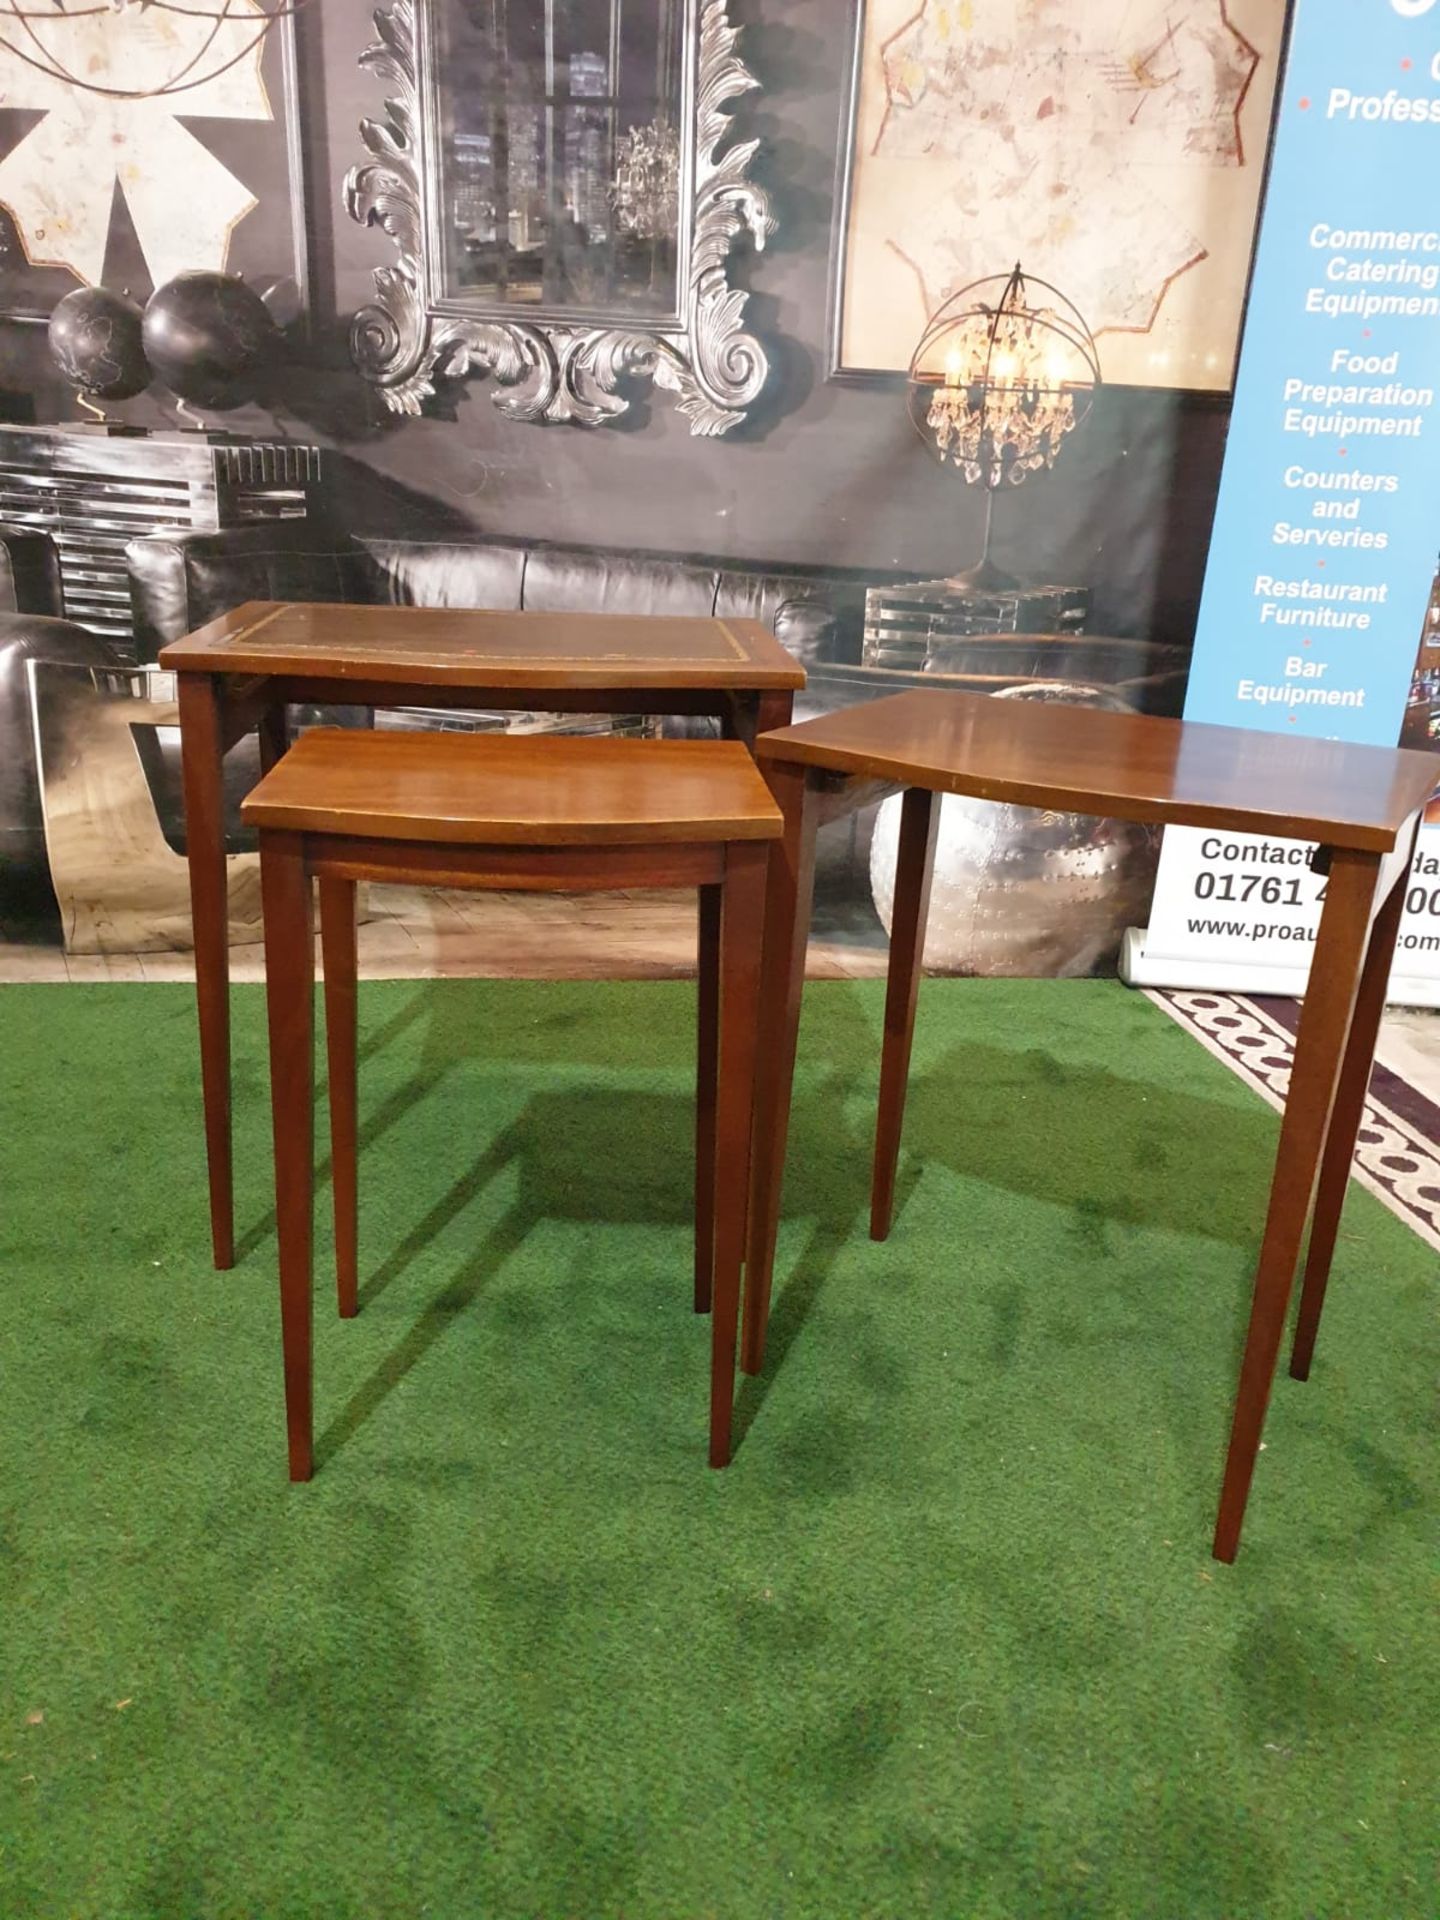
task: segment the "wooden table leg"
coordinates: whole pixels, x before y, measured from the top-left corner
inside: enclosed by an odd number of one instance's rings
[[[356,886],[352,880],[326,874],[318,880],[327,1050],[333,1203],[338,1307],[340,1317],[353,1317],[358,1309],[358,1204],[357,967]]]
[[[1289,1370],[1293,1379],[1308,1380],[1357,1139],[1364,1111],[1397,938],[1410,880],[1410,859],[1406,860],[1373,924],[1323,1157],[1306,1255],[1300,1306]]]
[[[268,705],[261,715],[257,729],[260,761],[262,773],[270,772],[288,749],[290,743],[287,706],[282,700]]]
[[[1327,892],[1299,1027],[1240,1377],[1213,1547],[1215,1558],[1228,1563],[1235,1558],[1304,1232],[1339,1085],[1341,1066],[1356,1004],[1380,867],[1379,855],[1335,849],[1332,854]]]
[[[695,1255],[694,1306],[697,1313],[710,1312],[713,1286],[716,1164],[715,1158],[718,1057],[722,888],[717,884],[698,888],[698,934],[697,1079],[695,1149]]]
[[[746,1373],[757,1374],[763,1365],[791,1102],[793,1075],[813,899],[818,796],[803,767],[775,763],[765,769],[773,794],[785,817],[785,835],[771,852],[766,900],[760,1046],[757,1072],[741,1364]]]
[[[793,715],[794,693],[789,689],[766,691],[757,697],[755,704],[754,730],[757,735],[788,726],[792,723]]]
[[[722,730],[726,737],[741,739],[753,753],[757,734],[790,725],[793,715],[794,692],[789,689],[734,694],[731,698],[728,711],[722,720]]]
[[[766,889],[769,842],[739,842],[727,848],[721,919],[719,1071],[717,1095],[715,1173],[715,1243],[709,1464],[718,1468],[729,1463],[742,1263],[745,1247]]]
[[[284,1372],[290,1479],[309,1480],[313,1469],[313,1363],[312,1359],[314,951],[312,882],[305,866],[302,838],[292,834],[261,832],[261,863]]]
[[[181,673],[177,685],[188,864],[190,881],[213,1258],[216,1269],[229,1269],[234,1263],[229,995],[228,890],[224,833],[223,762],[223,690],[219,680],[205,674]]]
[[[924,788],[909,788],[904,792],[896,864],[872,1188],[870,1234],[873,1241],[885,1241],[890,1231],[918,991],[923,969],[923,957],[940,808],[938,796]]]

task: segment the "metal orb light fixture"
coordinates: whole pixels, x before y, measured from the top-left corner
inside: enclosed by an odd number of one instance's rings
[[[959,590],[1009,590],[1018,585],[989,559],[994,497],[1002,487],[1019,485],[1033,472],[1053,465],[1065,440],[1087,417],[1102,376],[1095,341],[1077,308],[1049,283],[1024,276],[1018,262],[1012,272],[975,281],[944,301],[927,325],[907,370],[909,417],[939,463],[957,470],[968,484],[983,486],[986,496],[984,542],[980,561],[948,582]]]

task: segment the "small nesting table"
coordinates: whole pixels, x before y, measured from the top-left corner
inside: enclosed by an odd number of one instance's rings
[[[357,881],[553,891],[695,886],[701,899],[699,1061],[697,1101],[695,1307],[712,1313],[710,1463],[729,1464],[767,864],[782,819],[748,751],[738,742],[499,737],[316,729],[281,759],[244,802],[243,817],[260,831],[285,1386],[291,1478],[307,1480],[312,1472],[313,881],[318,878],[324,965],[339,1309],[348,1318],[357,1308],[357,1176],[355,888]]]
[[[262,769],[272,768],[286,750],[285,708],[297,703],[400,707],[713,715],[731,736],[752,742],[758,731],[787,723],[805,672],[761,622],[749,619],[494,611],[428,607],[250,602],[161,650],[160,666],[176,672],[193,925],[214,1265],[222,1270],[234,1264],[227,885],[221,764],[228,749],[258,730]]]
[[[785,816],[785,837],[771,864],[741,1366],[754,1373],[762,1366],[811,902],[817,826],[890,792],[903,789],[870,1218],[873,1239],[889,1233],[939,811],[934,796],[950,792],[995,801],[1153,823],[1209,827],[1317,842],[1316,865],[1329,879],[1298,1037],[1258,1269],[1214,1540],[1216,1558],[1234,1560],[1307,1220],[1311,1228],[1290,1373],[1307,1378],[1371,1068],[1418,826],[1440,771],[1431,755],[1047,704],[998,702],[983,696],[917,689],[769,733],[757,743],[757,757]]]

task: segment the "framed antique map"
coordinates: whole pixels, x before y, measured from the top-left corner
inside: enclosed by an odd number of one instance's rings
[[[837,201],[831,349],[832,375],[903,372],[931,313],[961,286],[1020,264],[1074,301],[1096,338],[1107,383],[1227,391],[1232,380],[1286,18],[1283,0],[855,0],[852,79]]]
[[[143,6],[81,5],[68,10],[63,0],[32,0],[6,20],[0,3],[0,317],[45,320],[61,296],[81,285],[103,285],[143,302],[153,289],[186,269],[240,272],[258,289],[287,281],[302,312],[309,299],[297,60],[296,7],[288,0],[147,0]]]

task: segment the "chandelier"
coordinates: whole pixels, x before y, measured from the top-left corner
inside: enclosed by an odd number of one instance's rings
[[[947,299],[932,317],[912,357],[908,373],[910,418],[938,461],[987,491],[984,549],[979,565],[954,583],[976,587],[1014,585],[991,566],[989,554],[993,496],[1003,486],[1018,486],[1033,472],[1053,466],[1065,440],[1088,415],[1101,375],[1094,339],[1077,309],[1049,283],[1025,278],[1018,263],[1010,274],[975,281]]]
[[[116,100],[164,98],[205,88],[252,55],[279,20],[301,13],[310,0],[197,0],[93,0],[87,5],[68,5],[61,0],[0,0],[0,52],[66,86]],[[161,13],[180,20],[175,69],[159,82],[139,87],[112,85],[76,70],[42,35],[45,25],[65,29],[77,21],[108,16],[118,21]],[[236,51],[232,30],[255,28]]]

